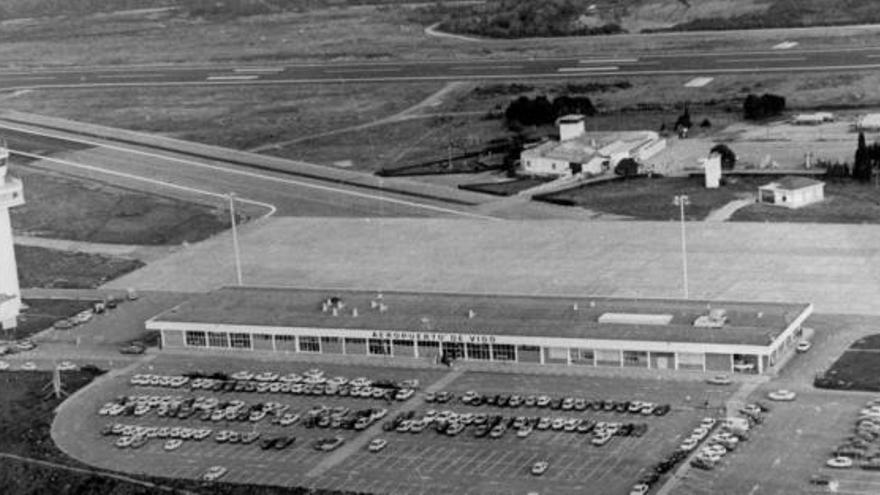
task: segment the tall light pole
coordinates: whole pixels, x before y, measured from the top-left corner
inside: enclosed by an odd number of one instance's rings
[[[235,192],[230,192],[227,196],[229,203],[230,216],[232,235],[233,240],[234,258],[236,271],[237,283],[240,287],[243,284],[242,279],[242,274],[240,252],[237,231],[237,226],[234,202],[235,196]]]
[[[683,194],[674,196],[673,204],[680,207],[681,240],[682,258],[683,287],[685,300],[689,298],[687,265],[686,242],[685,217],[685,206],[690,204],[689,197]]]

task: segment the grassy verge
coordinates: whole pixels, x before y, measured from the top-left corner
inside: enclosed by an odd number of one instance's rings
[[[95,288],[106,282],[143,266],[141,261],[84,253],[74,253],[37,247],[15,245],[15,252],[18,266],[20,285],[24,288]]]
[[[19,164],[14,173],[23,180],[27,203],[10,211],[16,233],[43,237],[100,243],[150,245],[172,245],[202,240],[228,228],[228,211],[155,195],[146,194],[93,180],[85,181]]]
[[[14,340],[27,337],[35,333],[51,327],[54,322],[72,316],[81,311],[91,307],[92,301],[80,300],[48,299],[28,299],[23,301],[27,307],[20,314],[17,328],[9,332],[0,332],[3,338]]]
[[[522,191],[539,185],[548,182],[544,179],[532,178],[524,178],[507,181],[487,183],[469,184],[459,186],[459,188],[473,191],[502,196],[512,196]]]
[[[842,356],[835,361],[827,371],[816,378],[814,384],[820,388],[867,391],[875,392],[880,391],[880,362],[876,350],[855,350],[851,349],[844,352]]]
[[[289,140],[365,123],[397,113],[419,102],[442,87],[442,83],[429,82],[404,85],[359,84],[299,85],[268,87],[185,88],[170,92],[165,88],[118,88],[95,90],[57,90],[28,92],[6,100],[7,108],[140,131],[154,132],[203,143],[242,149]]]

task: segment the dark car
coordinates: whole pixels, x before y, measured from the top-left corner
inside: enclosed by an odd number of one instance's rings
[[[619,402],[616,402],[614,407],[615,411],[619,413],[623,413],[627,412],[629,407],[630,403],[629,401],[623,401]]]
[[[277,450],[282,450],[286,448],[292,444],[296,441],[297,437],[293,436],[288,436],[286,437],[280,437],[275,440],[274,448]]]
[[[663,416],[669,413],[672,407],[668,404],[664,404],[659,406],[654,410],[653,414],[656,416]]]
[[[640,423],[636,425],[635,426],[632,431],[632,435],[636,437],[640,437],[644,435],[647,431],[648,429],[648,425],[644,423]]]
[[[486,436],[491,430],[491,426],[490,428],[488,424],[484,424],[477,426],[473,433],[473,436],[477,438],[481,438]]]
[[[562,405],[563,400],[559,398],[556,398],[551,400],[549,407],[553,410],[560,410]]]
[[[142,354],[147,350],[145,345],[138,343],[134,342],[126,346],[121,347],[119,350],[120,353],[130,355],[137,355]]]
[[[274,447],[279,440],[282,440],[282,438],[267,438],[260,441],[259,445],[262,450],[268,450]]]
[[[809,483],[814,485],[825,486],[829,485],[833,480],[830,476],[826,475],[818,474],[814,474],[809,478]]]

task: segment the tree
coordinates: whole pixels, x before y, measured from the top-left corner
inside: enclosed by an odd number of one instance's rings
[[[871,176],[871,160],[869,154],[869,150],[866,144],[866,140],[863,132],[859,132],[857,149],[855,154],[852,175],[855,179],[861,182],[866,182],[870,180]]]
[[[678,131],[683,128],[685,129],[689,129],[693,126],[688,107],[686,104],[683,114],[679,116],[675,124],[675,130]]]
[[[639,171],[639,165],[634,159],[630,158],[624,158],[618,162],[614,169],[614,173],[619,176],[626,177],[632,177],[637,175]]]
[[[749,94],[744,101],[743,105],[744,119],[749,120],[759,120],[778,115],[785,110],[786,102],[785,98],[777,95],[769,94],[765,94],[760,97],[753,94]]]
[[[735,166],[737,157],[733,151],[725,144],[717,144],[710,150],[710,154],[715,153],[719,154],[721,158],[721,166],[722,170],[732,170]]]

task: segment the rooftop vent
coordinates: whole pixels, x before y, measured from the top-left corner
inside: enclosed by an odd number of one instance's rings
[[[471,309],[469,309],[468,312],[468,317],[469,319],[473,319],[476,315],[475,311]]]
[[[334,317],[338,316],[339,312],[338,308],[334,307],[332,309],[332,314]]]
[[[375,300],[371,300],[370,305],[371,309],[377,309],[379,306],[379,302]]]
[[[579,308],[578,303],[573,303],[572,308],[574,311],[578,311]]]
[[[694,327],[709,328],[722,328],[727,321],[727,313],[725,309],[719,308],[709,309],[708,314],[699,316],[693,323]]]
[[[386,312],[388,310],[388,306],[386,304],[382,303],[381,302],[378,306],[378,310],[382,313]]]
[[[353,307],[351,313],[352,317],[358,317],[358,309]]]

